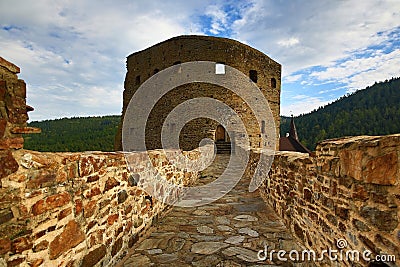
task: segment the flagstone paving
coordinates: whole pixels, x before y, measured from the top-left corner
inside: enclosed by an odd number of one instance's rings
[[[288,251],[294,249],[298,251],[304,250],[295,241],[273,210],[263,202],[257,191],[249,193],[248,188],[249,181],[243,178],[234,189],[217,201],[204,206],[187,208],[183,207],[175,207],[151,229],[148,238],[137,244],[121,262],[119,266],[129,267],[134,266],[212,266],[225,267],[248,266],[315,266],[311,263],[301,262],[294,263],[290,261],[278,261],[276,252],[272,259],[259,260],[257,254],[258,250],[263,250],[266,244],[269,251],[282,249]],[[205,184],[218,177],[225,167],[229,159],[229,155],[217,155],[216,159],[212,165],[203,171],[199,182]]]

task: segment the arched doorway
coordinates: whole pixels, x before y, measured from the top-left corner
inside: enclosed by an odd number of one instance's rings
[[[217,154],[230,154],[231,152],[231,145],[229,136],[226,131],[224,127],[222,125],[218,125],[215,132],[215,142],[217,149]]]
[[[225,141],[225,137],[226,133],[225,129],[222,125],[218,125],[216,131],[215,136],[215,140],[220,142],[224,142]]]

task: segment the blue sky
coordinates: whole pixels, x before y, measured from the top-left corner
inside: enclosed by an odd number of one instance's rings
[[[39,0],[35,1],[1,0],[0,5],[0,56],[18,65],[21,69],[20,77],[28,83],[28,104],[35,107],[29,118],[35,120],[77,116],[120,114],[122,107],[122,96],[126,56],[132,53],[177,35],[188,34],[201,34],[232,38],[245,43],[265,53],[282,64],[281,114],[285,115],[306,113],[335,100],[342,95],[365,87],[375,82],[400,76],[400,1],[317,1],[280,1],[274,0],[222,1],[159,0],[149,1],[138,0],[124,1],[62,1]]]

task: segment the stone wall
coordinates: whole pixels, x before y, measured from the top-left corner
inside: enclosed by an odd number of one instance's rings
[[[375,254],[391,254],[396,256],[397,264],[400,265],[400,134],[378,137],[372,137],[364,136],[324,141],[317,146],[315,157],[311,157],[307,154],[292,152],[278,152],[270,172],[269,178],[263,186],[261,191],[264,198],[284,220],[288,227],[297,239],[309,248],[320,253],[327,248],[337,249],[336,245],[337,239],[345,239],[349,245],[343,251],[353,249],[362,252],[367,249]],[[366,266],[362,262],[355,266]],[[342,266],[343,262],[339,262],[338,266]]]
[[[228,65],[240,71],[253,80],[269,103],[273,116],[277,139],[279,134],[280,116],[281,65],[256,49],[231,39],[206,36],[178,36],[170,39],[141,51],[131,54],[127,59],[127,72],[124,86],[122,120],[130,100],[140,86],[148,79],[156,73],[169,67],[187,62],[198,61],[210,61]],[[146,132],[146,143],[148,149],[162,148],[160,135],[163,122],[173,108],[187,100],[199,97],[208,97],[217,99],[230,106],[239,115],[246,125],[252,147],[260,147],[260,127],[254,123],[255,118],[250,107],[237,95],[225,88],[207,83],[192,83],[180,86],[163,96],[155,106],[147,121]],[[180,144],[182,149],[186,150],[195,149],[203,138],[215,139],[214,133],[218,125],[216,121],[204,118],[191,121],[185,125],[180,136]],[[121,125],[116,137],[115,148],[118,152],[122,150]]]
[[[130,167],[133,174],[128,172],[124,154],[118,153],[89,152],[85,153],[44,153],[24,150],[12,151],[12,156],[15,160],[16,171],[2,178],[0,192],[0,265],[15,266],[21,264],[32,266],[95,266],[113,266],[139,238],[144,232],[169,207],[150,196],[137,186],[138,180],[152,177],[153,173],[149,171],[149,163],[146,159],[147,152],[130,154],[130,162],[134,161],[135,165]],[[173,167],[165,157],[164,151],[148,151],[154,166],[168,177],[174,177],[174,182],[183,185],[192,184],[197,178],[197,172],[182,172]],[[199,151],[184,152],[189,158],[196,159],[199,155]]]
[[[37,129],[26,127],[26,123],[28,119],[27,112],[34,109],[26,105],[26,85],[23,80],[19,79],[17,75],[20,71],[20,68],[0,57],[0,179],[16,171],[18,167],[18,165],[12,155],[13,150],[22,148],[24,141],[22,135],[24,133],[38,132],[40,129]]]

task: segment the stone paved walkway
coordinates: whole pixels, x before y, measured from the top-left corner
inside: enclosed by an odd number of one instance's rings
[[[136,245],[119,265],[124,267],[139,266],[215,266],[223,267],[234,266],[312,266],[311,264],[286,262],[277,260],[276,253],[274,259],[260,261],[257,256],[258,251],[264,249],[264,245],[268,245],[269,251],[273,249],[277,250],[282,249],[288,251],[292,249],[302,250],[295,242],[284,225],[270,207],[265,205],[258,192],[248,193],[248,181],[242,179],[235,188],[222,198],[215,202],[201,207],[187,208],[175,207],[155,226],[151,229],[149,237]],[[201,174],[200,183],[207,183],[216,178],[224,170],[230,155],[217,155],[216,161]]]

